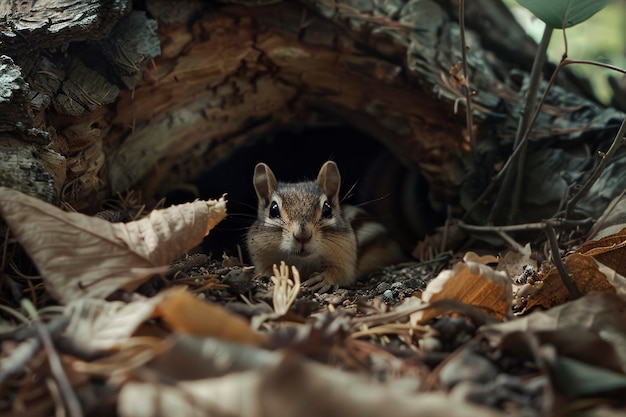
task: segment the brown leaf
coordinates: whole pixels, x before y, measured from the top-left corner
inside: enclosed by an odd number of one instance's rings
[[[200,300],[182,288],[172,288],[158,305],[155,314],[162,317],[172,330],[196,335],[207,336],[243,343],[256,344],[262,343],[266,339],[262,334],[253,332],[248,322],[242,318],[230,312],[221,306]]]
[[[601,271],[599,266],[593,257],[577,253],[573,253],[562,259],[572,281],[576,286],[582,295],[597,291],[612,291],[615,290],[608,280],[606,274]],[[566,303],[569,299],[569,293],[563,284],[557,270],[553,268],[542,281],[543,284],[537,291],[530,295],[524,311],[529,311],[538,306],[544,309],[548,309]]]
[[[481,308],[500,320],[506,316],[510,310],[512,297],[511,282],[504,272],[497,271],[482,263],[498,261],[495,257],[480,258],[468,252],[464,262],[459,262],[450,270],[442,271],[435,279],[430,282],[422,295],[422,300],[431,303],[438,300],[451,299],[458,300],[464,303]],[[422,323],[438,315],[436,311],[415,312],[418,321]]]
[[[611,268],[621,275],[626,275],[626,228],[619,232],[602,238],[598,240],[589,241],[582,245],[576,252],[584,255],[591,256],[608,267]]]
[[[102,219],[81,214],[65,212],[54,206],[9,188],[0,187],[0,213],[9,226],[12,232],[37,266],[51,295],[64,304],[81,297],[105,298],[117,289],[133,290],[155,272],[160,272],[173,258],[196,245],[226,214],[226,203],[224,199],[194,202],[153,211],[147,218],[125,224],[108,222]]]

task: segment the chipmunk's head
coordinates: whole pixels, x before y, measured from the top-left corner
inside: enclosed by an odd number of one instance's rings
[[[258,199],[258,222],[262,222],[262,228],[274,233],[273,239],[267,239],[267,244],[286,254],[302,257],[314,256],[322,251],[325,239],[338,239],[337,232],[345,231],[347,224],[343,221],[339,199],[339,194],[341,179],[337,165],[333,161],[328,161],[321,167],[316,181],[289,183],[278,182],[274,174],[268,165],[260,162],[255,168],[253,182]]]

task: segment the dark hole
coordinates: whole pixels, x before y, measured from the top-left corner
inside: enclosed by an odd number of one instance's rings
[[[420,222],[428,226],[407,226],[416,221],[405,217],[422,217],[433,215],[427,204],[427,187],[424,180],[399,162],[381,142],[350,127],[329,127],[302,130],[284,129],[246,146],[242,146],[197,178],[196,185],[202,199],[217,198],[227,192],[228,208],[228,217],[215,228],[205,240],[203,249],[219,259],[224,251],[230,255],[237,255],[236,245],[241,244],[245,255],[244,241],[247,228],[255,221],[257,203],[252,181],[254,166],[261,161],[269,165],[279,181],[292,181],[314,180],[322,164],[329,159],[337,163],[342,177],[341,194],[343,203],[360,205],[394,232],[395,236],[408,251],[433,225],[432,221]],[[193,198],[185,195],[185,190],[177,190],[177,194],[169,193],[167,197],[171,203]]]

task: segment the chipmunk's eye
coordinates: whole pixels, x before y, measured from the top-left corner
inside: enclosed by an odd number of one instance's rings
[[[269,212],[269,216],[272,218],[279,218],[281,217],[280,213],[280,209],[277,202],[276,201],[272,201],[270,205]]]
[[[331,218],[333,213],[332,212],[332,208],[328,201],[326,201],[323,203],[322,210],[322,214],[321,212],[322,218]]]

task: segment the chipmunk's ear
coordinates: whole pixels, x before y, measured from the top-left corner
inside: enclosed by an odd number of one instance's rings
[[[271,197],[276,187],[276,178],[268,165],[264,163],[258,163],[255,168],[254,172],[253,181],[254,186],[259,202],[263,202],[265,206],[269,205]]]
[[[339,192],[341,180],[340,174],[336,163],[332,161],[327,161],[321,168],[317,177],[317,181],[325,195],[334,203],[338,202],[339,198]]]

